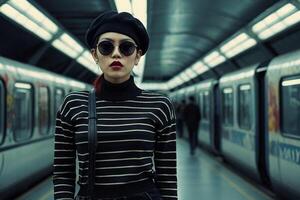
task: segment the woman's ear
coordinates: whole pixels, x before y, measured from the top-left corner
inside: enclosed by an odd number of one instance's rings
[[[91,48],[91,53],[93,58],[97,65],[99,61],[99,59],[96,51],[97,50],[93,48],[92,50]]]
[[[142,55],[142,51],[140,50],[138,50],[136,55],[134,64],[137,65],[138,65],[140,59]]]

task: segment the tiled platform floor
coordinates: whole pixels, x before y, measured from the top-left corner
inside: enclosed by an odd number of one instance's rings
[[[189,147],[187,141],[179,139],[177,143],[178,173],[178,190],[179,200],[270,200],[272,198],[256,187],[227,168],[222,165],[222,163],[215,158],[203,151],[199,149],[194,156],[189,156]],[[20,200],[53,200],[53,193],[52,178],[49,177],[38,185],[17,199]]]

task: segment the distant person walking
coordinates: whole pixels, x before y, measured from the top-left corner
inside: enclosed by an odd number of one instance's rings
[[[181,138],[183,135],[184,118],[184,111],[186,104],[185,100],[181,100],[183,101],[177,103],[176,110],[176,114],[177,132],[179,137]]]
[[[189,137],[190,147],[190,151],[191,155],[194,155],[195,150],[198,138],[198,128],[201,116],[200,111],[200,109],[197,104],[196,106],[195,99],[193,96],[190,96],[189,99],[189,103],[185,106],[184,113],[184,119],[187,126]]]

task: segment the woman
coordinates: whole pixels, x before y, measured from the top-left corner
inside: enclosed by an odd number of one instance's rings
[[[73,92],[67,95],[57,114],[55,141],[54,173],[53,178],[55,199],[74,199],[76,172],[75,168],[76,152],[79,165],[79,178],[78,182],[80,189],[77,195],[77,199],[89,199],[92,195],[94,199],[117,200],[125,199],[130,200],[137,200],[150,199],[154,200],[163,199],[173,200],[177,198],[176,157],[176,132],[174,111],[170,100],[164,96],[139,89],[134,83],[133,77],[130,75],[134,66],[138,64],[140,57],[145,54],[148,48],[149,38],[146,30],[140,21],[128,13],[119,13],[112,11],[108,11],[97,17],[90,26],[86,34],[86,40],[95,61],[100,67],[103,73],[95,82],[96,95],[97,128],[98,146],[96,151],[95,168],[95,188],[93,194],[89,194],[87,190],[89,152],[88,147],[88,97],[89,91]]]

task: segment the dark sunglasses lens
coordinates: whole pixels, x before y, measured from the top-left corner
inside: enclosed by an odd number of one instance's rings
[[[130,42],[124,42],[122,43],[121,43],[119,47],[120,51],[123,55],[128,56],[132,55],[134,52],[136,47],[134,43]]]
[[[103,55],[108,55],[112,53],[114,49],[114,46],[111,42],[107,41],[103,41],[99,43],[98,48],[99,52]]]

